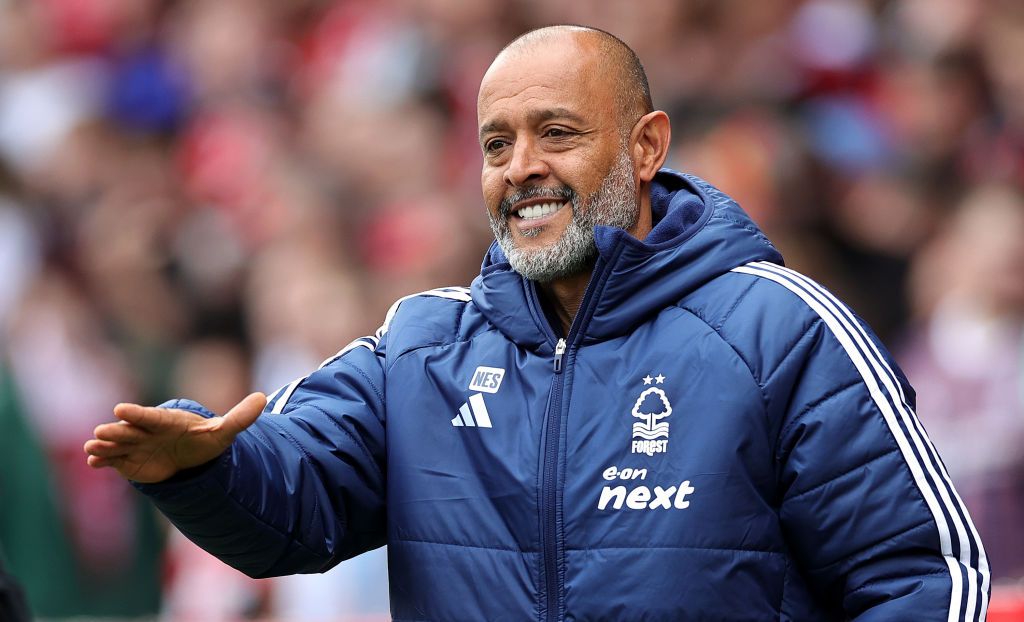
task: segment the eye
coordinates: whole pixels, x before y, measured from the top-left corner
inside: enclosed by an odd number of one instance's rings
[[[486,142],[484,146],[485,153],[492,154],[499,152],[502,149],[508,145],[508,141],[504,139],[496,138]]]
[[[574,133],[564,128],[558,127],[552,127],[545,130],[544,137],[555,138],[564,138],[569,136]]]

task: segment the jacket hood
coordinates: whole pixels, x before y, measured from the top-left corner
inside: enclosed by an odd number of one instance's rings
[[[652,181],[651,198],[654,226],[644,241],[637,240],[623,229],[604,226],[595,226],[595,238],[599,256],[582,304],[569,335],[575,345],[623,335],[707,282],[737,266],[753,261],[766,261],[782,264],[782,257],[763,233],[732,199],[699,177],[663,168]],[[480,276],[472,284],[472,300],[490,322],[509,338],[525,347],[547,349],[555,343],[555,334],[540,305],[535,283],[524,278],[512,269],[496,241],[491,246],[484,260]]]

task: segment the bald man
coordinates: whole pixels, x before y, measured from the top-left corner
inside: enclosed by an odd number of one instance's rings
[[[226,562],[255,577],[320,571],[369,549],[388,544],[392,608],[396,620],[977,620],[985,616],[990,578],[985,554],[970,519],[913,410],[914,394],[884,349],[845,306],[811,280],[784,267],[777,251],[735,203],[701,179],[662,168],[670,141],[669,118],[651,105],[646,79],[635,54],[613,36],[593,29],[562,26],[533,31],[510,44],[495,60],[482,80],[478,102],[483,194],[496,239],[473,286],[442,288],[400,299],[374,335],[357,339],[312,373],[267,397],[254,393],[221,418],[184,399],[153,408],[122,404],[86,445],[90,466],[115,468],[146,494],[185,534]]]

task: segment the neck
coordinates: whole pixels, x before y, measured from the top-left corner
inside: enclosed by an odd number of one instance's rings
[[[563,335],[567,335],[573,320],[581,305],[587,286],[592,275],[592,269],[583,272],[546,283],[539,284],[540,289],[552,305],[562,329]],[[638,240],[643,240],[649,234],[653,227],[649,187],[644,183],[640,196],[640,206],[637,223],[627,232]]]
[[[581,273],[549,282],[538,284],[540,289],[551,304],[562,330],[562,335],[567,335],[571,324],[582,303],[583,297],[593,271],[586,271]]]

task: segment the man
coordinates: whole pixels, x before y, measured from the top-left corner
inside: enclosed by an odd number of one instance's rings
[[[113,467],[135,482],[181,530],[224,561],[254,576],[320,571],[370,548],[388,543],[393,616],[400,620],[566,619],[667,620],[983,619],[990,581],[984,551],[938,457],[911,409],[914,394],[889,358],[845,307],[817,285],[783,267],[775,249],[731,199],[699,179],[662,169],[670,139],[669,119],[651,105],[645,76],[633,52],[606,32],[561,25],[534,31],[514,41],[495,60],[482,81],[478,102],[483,192],[496,239],[472,288],[443,288],[396,302],[376,335],[356,340],[316,371],[270,396],[251,395],[221,418],[186,400],[151,408],[122,404],[86,445],[90,465]]]

